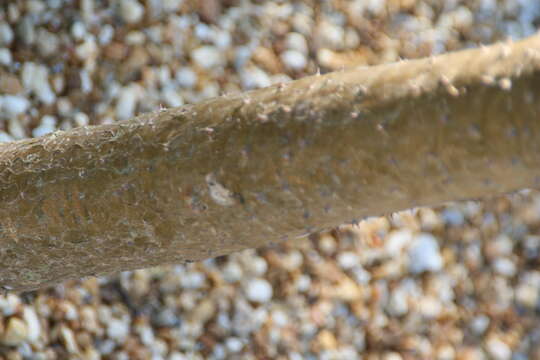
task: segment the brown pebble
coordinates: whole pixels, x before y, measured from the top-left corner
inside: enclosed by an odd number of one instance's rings
[[[221,13],[222,8],[220,0],[201,0],[197,3],[199,3],[198,12],[201,18],[204,22],[211,23],[215,23],[218,19]]]
[[[19,80],[15,75],[7,73],[0,72],[0,94],[17,94],[23,91],[23,88]]]

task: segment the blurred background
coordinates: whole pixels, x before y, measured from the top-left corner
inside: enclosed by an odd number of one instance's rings
[[[186,265],[168,266],[70,282],[36,292],[0,295],[0,359],[137,359],[168,360],[195,359],[370,359],[507,360],[540,359],[540,192],[525,190],[515,194],[479,202],[452,203],[436,208],[419,208],[372,218],[294,243],[280,244]],[[11,141],[87,125],[110,123],[163,107],[174,107],[225,94],[258,88],[314,74],[419,57],[533,35],[540,23],[540,2],[536,0],[305,0],[284,1],[210,0],[0,0],[0,142]]]

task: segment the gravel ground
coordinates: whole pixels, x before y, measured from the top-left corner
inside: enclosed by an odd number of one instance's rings
[[[371,219],[299,242],[246,251],[202,262],[127,272],[109,278],[90,278],[31,293],[0,295],[0,359],[137,359],[170,360],[193,359],[374,359],[503,360],[540,359],[540,235],[540,192],[526,190],[516,194],[482,202],[451,203],[434,209],[420,208]],[[232,0],[0,0],[0,141],[10,141],[91,124],[111,123],[160,107],[179,106],[222,94],[257,88],[311,74],[429,55],[509,38],[518,39],[533,33],[540,21],[540,3],[535,0],[344,0],[275,2]]]

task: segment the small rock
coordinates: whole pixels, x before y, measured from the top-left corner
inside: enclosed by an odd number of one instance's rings
[[[34,24],[32,19],[30,15],[26,15],[19,21],[16,28],[17,38],[20,39],[23,44],[28,46],[33,44],[36,38],[36,34]]]
[[[261,69],[257,67],[251,67],[240,73],[242,85],[246,90],[266,87],[271,85],[271,80],[267,73]]]
[[[246,271],[255,276],[261,276],[265,274],[268,268],[268,265],[265,259],[259,256],[252,256],[246,261],[245,265]]]
[[[72,330],[68,327],[64,325],[61,325],[60,331],[60,335],[64,343],[66,349],[69,353],[74,354],[78,354],[79,350],[75,337]]]
[[[359,259],[358,255],[352,252],[341,252],[337,257],[337,261],[340,267],[345,270],[351,269],[356,266],[359,265]]]
[[[0,45],[5,46],[9,46],[12,42],[14,38],[14,34],[12,29],[11,28],[8,24],[4,22],[0,22]]]
[[[281,55],[281,59],[286,67],[293,70],[301,70],[305,68],[307,64],[307,60],[305,56],[301,52],[294,50],[286,50]]]
[[[56,118],[50,115],[46,115],[42,117],[40,125],[32,130],[32,133],[33,137],[39,137],[50,133],[55,131],[56,123]]]
[[[0,143],[13,141],[14,139],[14,138],[10,136],[10,135],[3,131],[0,131]]]
[[[236,353],[240,351],[241,351],[244,346],[243,342],[238,338],[234,337],[229,337],[231,338],[227,338],[225,342],[226,344],[227,349],[232,353]]]
[[[222,51],[217,48],[213,46],[207,45],[194,49],[191,53],[192,60],[199,66],[205,69],[209,69],[214,67],[219,66],[224,64],[226,59]]]
[[[5,332],[2,337],[2,343],[9,346],[16,346],[22,343],[27,340],[28,336],[28,328],[26,323],[22,320],[16,317],[11,317],[8,322]]]
[[[395,257],[399,256],[404,248],[413,241],[413,236],[412,232],[408,229],[399,230],[393,231],[389,233],[386,240],[384,244],[385,249],[389,255]]]
[[[197,83],[197,75],[191,68],[187,67],[183,67],[179,69],[178,69],[175,74],[175,78],[179,85],[185,88],[189,88],[190,89],[194,87]]]
[[[508,360],[511,358],[512,352],[508,345],[504,342],[495,336],[491,336],[486,342],[486,350],[491,356],[494,360]]]
[[[499,274],[507,277],[511,277],[515,275],[517,270],[515,264],[508,258],[498,258],[494,261],[493,266],[494,270]]]
[[[232,283],[238,281],[242,278],[243,272],[241,267],[238,263],[233,261],[229,261],[225,266],[222,271],[222,275],[224,279],[228,282]]]
[[[116,115],[119,120],[125,120],[133,117],[138,100],[138,92],[136,88],[132,86],[124,87],[120,92],[116,105]]]
[[[33,307],[28,306],[24,308],[23,317],[27,325],[28,329],[28,339],[31,343],[35,343],[39,339],[41,332],[41,324],[37,315]]]
[[[295,32],[290,32],[292,33],[288,33],[285,39],[285,46],[290,50],[295,50],[303,54],[303,55],[307,55],[309,50],[307,42],[305,38],[302,34]]]
[[[176,107],[181,106],[185,103],[184,102],[180,94],[175,90],[171,88],[168,88],[162,91],[162,98],[165,103],[168,107]]]
[[[112,318],[114,319],[110,319],[107,325],[107,335],[111,338],[115,340],[120,343],[124,343],[123,342],[129,334],[130,330],[129,322],[122,320]]]
[[[14,137],[16,139],[22,139],[27,137],[25,128],[20,121],[19,121],[14,117],[10,117],[8,121],[8,127],[10,135]]]
[[[443,260],[439,251],[439,246],[434,236],[427,233],[421,233],[416,236],[409,249],[410,264],[409,268],[412,273],[420,273],[426,271],[436,272],[442,269],[443,265]]]
[[[8,66],[11,65],[12,61],[12,55],[9,49],[5,48],[0,48],[0,65]]]
[[[82,112],[76,112],[73,117],[75,122],[77,126],[85,126],[89,124],[89,119],[88,115]]]
[[[482,335],[486,330],[488,327],[490,323],[490,318],[482,314],[477,316],[472,319],[469,325],[474,334],[478,335]]]
[[[268,281],[264,279],[256,278],[248,281],[245,287],[245,291],[247,299],[253,302],[261,303],[265,303],[271,300],[273,295],[273,291],[272,287]]]
[[[75,40],[82,40],[86,34],[86,27],[83,22],[77,21],[76,20],[71,27],[71,34]]]
[[[10,118],[16,117],[18,115],[26,112],[30,106],[29,100],[22,96],[10,95],[6,95],[0,98],[0,107],[1,111],[0,112]]]
[[[442,218],[445,223],[451,226],[461,226],[464,224],[465,220],[464,214],[458,209],[454,208],[447,208],[449,209],[445,209],[442,213]]]
[[[119,8],[121,18],[127,23],[134,23],[139,22],[142,18],[144,14],[144,6],[140,4],[137,0],[121,0]]]
[[[26,89],[32,91],[43,104],[50,105],[56,100],[56,96],[51,87],[48,79],[49,69],[45,65],[37,64],[31,62],[27,62],[23,65],[21,77],[23,85]]]
[[[187,272],[180,278],[180,282],[182,287],[186,289],[198,289],[202,288],[205,284],[206,280],[206,277],[204,273],[198,272]]]
[[[50,56],[55,54],[58,50],[60,43],[59,38],[54,34],[44,29],[40,28],[37,34],[37,46],[39,51],[41,55],[46,56]]]
[[[158,327],[174,327],[180,325],[180,320],[176,314],[171,308],[166,308],[156,313],[152,313],[151,318],[151,322],[153,326]]]

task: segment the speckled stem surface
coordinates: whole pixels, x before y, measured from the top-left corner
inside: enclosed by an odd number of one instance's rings
[[[126,122],[82,128],[0,146],[0,285],[7,289],[28,290],[74,278],[217,256],[275,241],[291,241],[306,234],[369,215],[377,215],[415,206],[436,204],[450,200],[477,198],[540,185],[540,38],[536,36],[517,43],[507,43],[428,58],[311,77],[247,93],[213,99],[194,105],[151,113]]]

